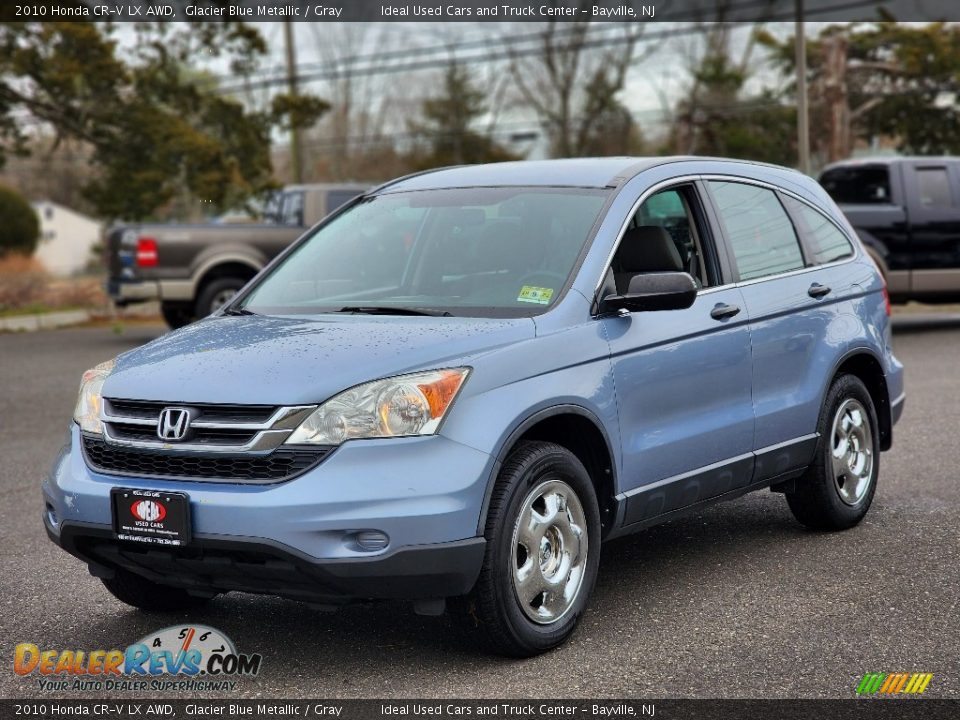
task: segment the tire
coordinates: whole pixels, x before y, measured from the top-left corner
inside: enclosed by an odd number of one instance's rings
[[[834,382],[827,393],[818,423],[819,437],[813,463],[797,482],[796,491],[785,496],[795,518],[810,529],[832,531],[850,529],[861,521],[869,509],[876,491],[880,462],[880,432],[875,407],[867,388],[860,379],[852,375],[841,375]]]
[[[154,612],[175,611],[200,607],[208,602],[209,598],[193,596],[183,589],[157,584],[123,569],[118,569],[112,578],[102,580],[103,584],[114,597],[126,604],[141,610]]]
[[[483,566],[469,602],[475,631],[494,653],[514,657],[531,657],[560,645],[572,634],[585,610],[596,579],[600,547],[600,517],[595,491],[586,469],[572,453],[557,444],[543,442],[523,442],[511,453],[500,472],[491,497],[485,530],[486,550]],[[538,587],[550,586],[552,580],[556,588],[566,583],[566,593],[537,592]],[[528,544],[538,543],[539,549],[527,554],[523,535],[528,537]],[[541,517],[551,517],[537,524],[533,510]],[[526,531],[520,522],[521,517],[529,520]]]
[[[245,280],[238,278],[220,278],[211,281],[203,287],[198,296],[195,307],[195,315],[197,319],[206,317],[217,310],[227,301],[246,284]]]
[[[193,311],[189,304],[185,303],[167,302],[161,303],[161,313],[168,326],[172,329],[179,329],[194,321]]]

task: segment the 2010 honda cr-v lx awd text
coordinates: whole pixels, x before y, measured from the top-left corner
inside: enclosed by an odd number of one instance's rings
[[[902,366],[892,354],[887,295],[881,277],[837,207],[814,181],[790,170],[743,162],[686,158],[606,158],[513,163],[440,169],[390,182],[358,198],[308,232],[215,315],[101,364],[84,375],[68,444],[43,485],[45,526],[52,540],[83,561],[117,599],[145,610],[187,609],[228,590],[269,593],[326,605],[367,598],[408,599],[420,613],[439,613],[453,597],[496,652],[525,657],[555,647],[570,635],[587,606],[604,541],[762,487],[782,492],[798,521],[812,528],[841,531],[862,520],[876,491],[880,453],[888,448],[904,402]]]

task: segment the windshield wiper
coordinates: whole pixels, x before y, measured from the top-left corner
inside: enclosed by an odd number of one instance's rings
[[[436,316],[439,317],[452,317],[451,313],[447,311],[434,310],[423,308],[419,308],[388,306],[347,306],[333,312],[361,314],[382,315]]]
[[[225,309],[222,314],[226,316],[252,316],[258,314],[246,308],[238,307]]]

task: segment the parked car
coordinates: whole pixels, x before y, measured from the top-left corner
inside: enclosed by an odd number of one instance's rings
[[[603,542],[764,487],[783,493],[796,519],[810,528],[842,531],[863,519],[876,492],[881,451],[888,449],[904,403],[903,370],[892,351],[886,288],[846,220],[817,182],[783,168],[723,160],[605,158],[512,163],[444,169],[403,178],[374,189],[314,228],[213,316],[120,356],[84,374],[68,445],[43,484],[44,520],[50,539],[83,561],[116,598],[141,610],[182,610],[234,589],[333,604],[368,598],[407,599],[418,613],[438,614],[452,597],[470,608],[482,638],[500,653],[528,657],[566,640],[588,605]]]
[[[161,224],[119,225],[112,228],[107,235],[108,291],[116,306],[159,300],[163,317],[171,328],[178,328],[215,311],[224,304],[275,256],[288,246],[310,226],[366,190],[367,185],[291,185],[273,195],[267,205],[260,223],[245,222],[236,214],[219,218],[217,222],[200,225]]]
[[[960,301],[960,157],[895,157],[845,161],[828,166],[821,175],[820,182],[846,215],[884,276],[893,302],[916,300],[929,303]]]

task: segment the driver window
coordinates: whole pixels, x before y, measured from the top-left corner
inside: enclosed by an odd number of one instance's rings
[[[700,287],[708,287],[715,284],[712,280],[711,266],[704,254],[702,239],[693,210],[693,186],[682,186],[661,191],[653,195],[642,204],[628,225],[611,265],[615,285],[618,295],[627,293],[631,279],[638,274],[653,272],[688,272]]]

